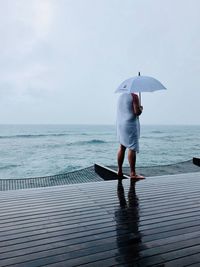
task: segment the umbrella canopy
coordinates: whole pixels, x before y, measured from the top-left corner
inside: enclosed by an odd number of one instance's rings
[[[152,92],[154,91],[166,89],[158,80],[152,77],[146,76],[136,76],[131,78],[130,78],[121,83],[119,87],[117,88],[115,92],[118,93],[128,93],[145,92]]]

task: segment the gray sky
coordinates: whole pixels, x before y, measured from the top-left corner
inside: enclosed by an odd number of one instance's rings
[[[169,90],[142,94],[144,110],[140,123],[147,124],[200,124],[200,19],[199,13],[200,7],[200,0],[169,0],[165,1],[157,0],[0,0],[0,115],[0,123],[76,123],[109,124],[115,124],[116,103],[117,95],[113,92],[123,80],[136,75],[140,71],[142,75],[152,76],[160,80]]]

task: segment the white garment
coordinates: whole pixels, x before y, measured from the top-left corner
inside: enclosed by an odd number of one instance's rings
[[[120,94],[118,101],[117,108],[117,134],[118,140],[121,144],[127,148],[134,150],[139,153],[139,144],[140,128],[139,117],[134,114],[133,109],[133,99],[132,95],[127,93],[122,93],[124,94]]]

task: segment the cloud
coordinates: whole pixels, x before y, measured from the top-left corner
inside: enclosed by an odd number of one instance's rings
[[[200,23],[198,11],[200,6],[199,1],[193,0],[189,2],[185,0],[170,1],[151,0],[127,0],[123,2],[119,0],[45,0],[0,0],[0,34],[1,38],[0,49],[0,101],[6,104],[12,103],[13,113],[6,118],[10,121],[15,117],[22,123],[29,114],[24,115],[24,110],[29,108],[33,121],[43,122],[58,117],[59,122],[81,122],[92,123],[115,122],[115,106],[116,96],[113,92],[120,83],[127,78],[136,75],[138,71],[145,75],[153,76],[163,82],[168,88],[167,93],[144,96],[145,111],[143,116],[144,122],[163,122],[163,116],[155,116],[153,107],[159,105],[160,115],[165,113],[166,102],[171,105],[169,118],[165,116],[165,121],[174,121],[173,112],[183,114],[187,100],[195,101],[189,105],[198,106],[197,100],[200,96],[197,89],[199,84],[199,37]],[[186,97],[189,89],[192,95]],[[23,106],[23,112],[16,111]],[[178,112],[176,105],[178,100],[179,105]],[[195,115],[194,121],[199,121]],[[190,116],[186,114],[188,122]],[[44,114],[43,117],[37,114]],[[182,121],[187,119],[182,117]]]
[[[36,91],[38,87],[46,89],[49,87],[41,78],[42,74],[45,76],[48,71],[48,67],[43,59],[37,56],[37,50],[39,45],[46,40],[51,28],[51,24],[53,20],[53,2],[44,0],[29,1],[21,0],[13,1],[10,0],[6,1],[1,1],[0,22],[0,33],[2,41],[0,44],[0,50],[4,52],[1,53],[0,68],[0,94],[3,95],[7,94],[10,95],[8,88],[12,88],[12,93],[16,92],[17,95],[27,93],[29,89],[35,87]]]

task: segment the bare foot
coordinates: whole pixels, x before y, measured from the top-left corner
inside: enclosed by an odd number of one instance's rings
[[[130,178],[133,179],[145,179],[145,177],[141,175],[134,174],[133,176],[131,173]]]
[[[123,172],[122,171],[118,171],[117,175],[120,177],[123,177]]]

